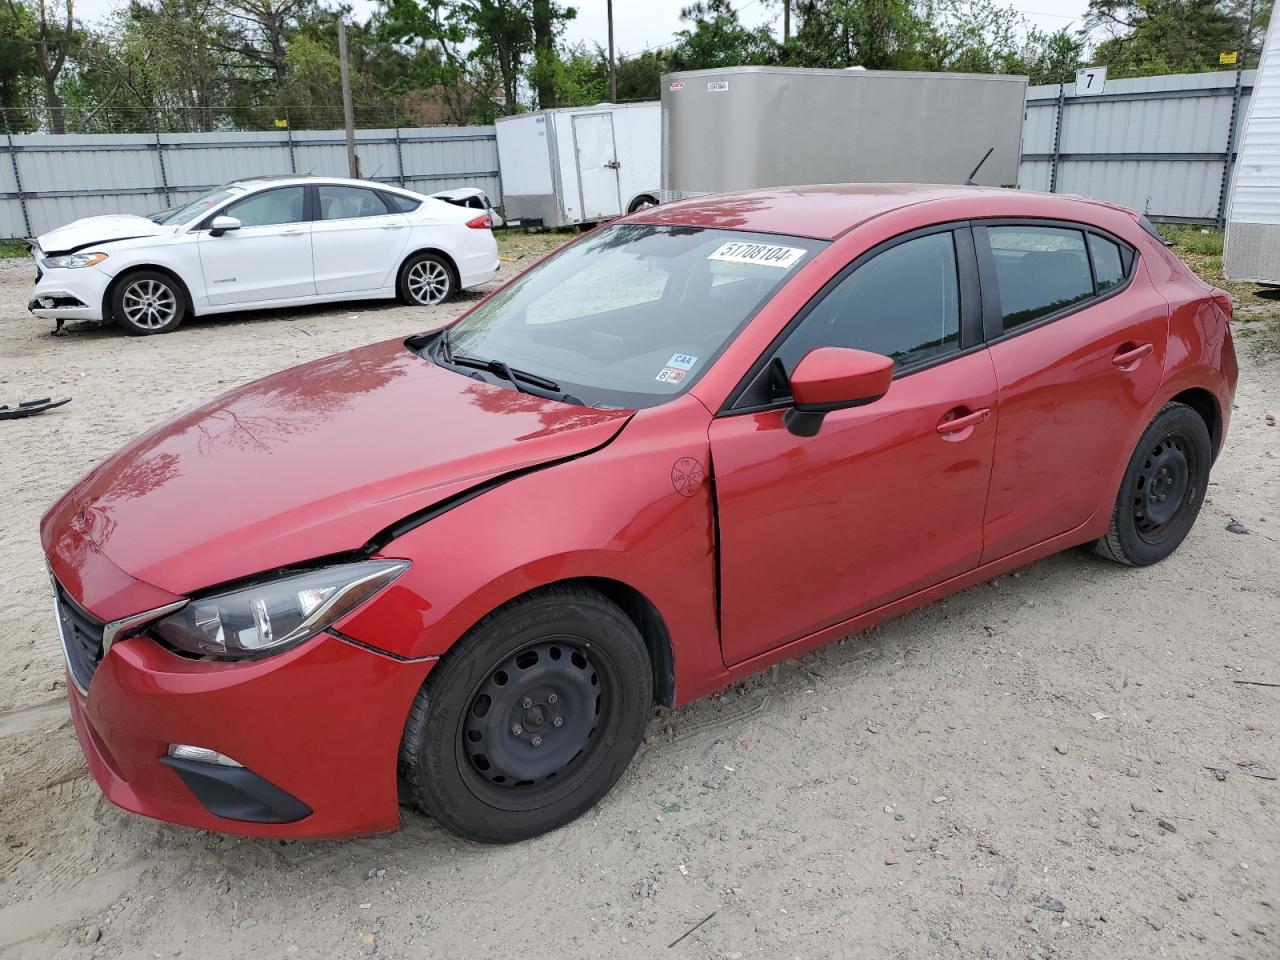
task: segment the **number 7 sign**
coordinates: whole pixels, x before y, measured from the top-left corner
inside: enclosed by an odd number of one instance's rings
[[[1099,66],[1080,69],[1076,72],[1075,91],[1075,96],[1097,95],[1102,93],[1105,85],[1107,72],[1106,66]]]

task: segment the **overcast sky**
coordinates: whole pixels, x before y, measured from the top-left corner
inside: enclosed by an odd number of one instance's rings
[[[614,0],[615,44],[620,52],[633,53],[670,44],[676,31],[682,28],[678,12],[692,0]],[[1032,24],[1051,31],[1070,25],[1077,28],[1087,8],[1087,0],[1010,0],[1010,4],[1023,13]],[[567,4],[578,8],[578,17],[567,26],[565,38],[568,42],[607,45],[606,0],[571,0]],[[768,21],[780,33],[780,8],[776,2],[767,6],[767,0],[735,0],[734,5],[744,23],[752,25]],[[91,22],[101,19],[114,9],[127,6],[127,0],[74,0],[80,19]],[[350,0],[357,17],[366,17],[376,5],[372,0]]]

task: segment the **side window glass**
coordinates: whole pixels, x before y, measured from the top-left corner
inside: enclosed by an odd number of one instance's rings
[[[848,347],[877,353],[894,358],[896,368],[908,367],[959,348],[960,315],[958,274],[953,232],[943,232],[913,239],[892,247],[863,264],[831,290],[787,339],[777,353],[789,376],[802,356],[818,346]]]
[[[1003,328],[1006,332],[1094,295],[1093,281],[1081,231],[1061,228],[1012,226],[988,228],[988,236],[994,260],[1003,318]]]
[[[318,191],[320,219],[325,220],[353,219],[376,216],[384,216],[391,212],[387,205],[376,192],[364,188],[334,185],[319,185]]]
[[[238,219],[244,227],[279,225],[302,222],[304,212],[304,186],[274,188],[231,204],[225,211],[225,215]]]
[[[1118,245],[1109,240],[1090,233],[1088,240],[1090,252],[1092,259],[1097,289],[1100,293],[1123,282],[1126,272]]]

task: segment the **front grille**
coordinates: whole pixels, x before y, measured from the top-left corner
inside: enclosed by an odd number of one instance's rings
[[[95,619],[75,603],[55,581],[54,588],[55,611],[58,618],[61,638],[69,670],[73,679],[82,692],[86,692],[103,655],[103,624]]]

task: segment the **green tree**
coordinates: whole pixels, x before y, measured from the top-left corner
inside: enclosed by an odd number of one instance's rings
[[[82,42],[83,33],[74,16],[74,0],[36,0],[33,7],[28,8],[19,0],[3,0],[10,22],[28,25],[26,33],[37,76],[41,85],[51,133],[66,133],[64,106],[58,88],[58,83],[68,59]]]
[[[535,106],[540,109],[553,108],[559,105],[559,89],[564,83],[557,83],[557,77],[569,65],[561,62],[557,47],[557,42],[565,24],[576,17],[578,11],[571,7],[562,7],[553,0],[531,0],[531,26],[533,34],[533,63],[529,71],[529,82],[535,97]]]
[[[926,22],[918,13],[911,0],[802,0],[793,7],[793,20],[797,25],[784,57],[787,64],[816,67],[838,67],[861,66],[868,69],[924,69],[922,45],[926,32]]]
[[[1095,62],[1107,65],[1112,76],[1124,77],[1219,70],[1219,53],[1238,50],[1246,63],[1257,64],[1267,4],[1226,3],[1221,0],[1091,0],[1088,24],[1109,29],[1113,35],[1098,45],[1094,55]]]
[[[20,108],[27,106],[33,86],[39,76],[33,48],[34,20],[26,6],[14,4],[0,5],[0,109],[5,115],[0,121],[0,127],[7,123],[9,129],[15,131],[29,129],[31,125],[30,116],[25,112],[19,113]]]
[[[672,69],[686,70],[724,67],[748,64],[758,65],[778,63],[780,47],[767,25],[750,29],[742,24],[737,13],[728,0],[701,0],[682,10],[680,16],[689,26],[677,32],[677,43],[671,54],[670,61]]]

